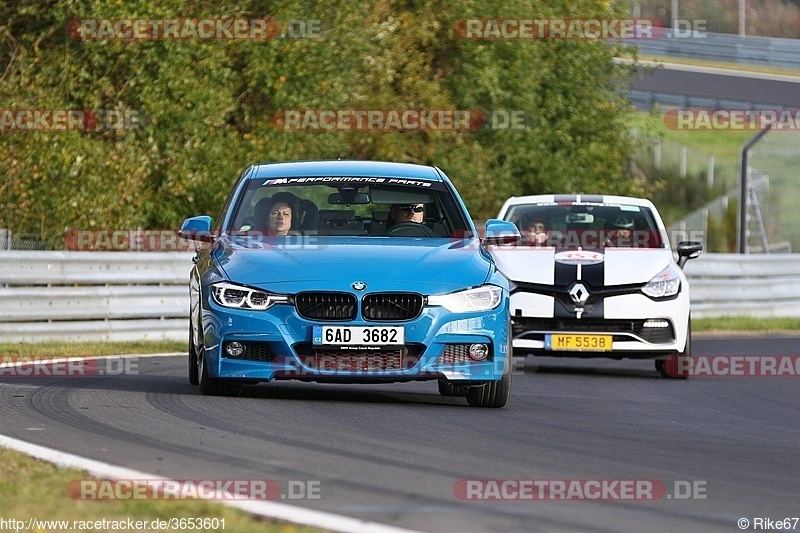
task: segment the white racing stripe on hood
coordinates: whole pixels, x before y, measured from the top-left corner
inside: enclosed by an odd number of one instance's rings
[[[490,250],[498,268],[507,278],[513,281],[550,285],[554,284],[554,262],[555,248],[502,247],[492,246]]]
[[[672,251],[665,249],[652,249],[606,248],[603,252],[605,256],[604,273],[604,282],[606,286],[646,283],[668,266],[672,260]],[[555,248],[495,247],[491,247],[491,253],[500,271],[511,281],[550,285],[554,283]]]
[[[664,249],[605,248],[605,285],[609,286],[639,283],[645,283],[649,281],[669,265],[672,260],[672,251]]]

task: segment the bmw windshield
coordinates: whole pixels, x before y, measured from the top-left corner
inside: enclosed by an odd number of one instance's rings
[[[399,236],[445,238],[464,235],[471,227],[461,207],[446,183],[421,180],[366,177],[299,177],[301,178],[250,179],[239,199],[235,211],[228,224],[227,232],[233,234],[344,236]]]

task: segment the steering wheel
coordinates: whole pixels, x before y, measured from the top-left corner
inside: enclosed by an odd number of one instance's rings
[[[386,230],[385,235],[390,236],[422,237],[439,237],[434,231],[424,224],[413,222],[403,222],[393,225],[387,232]]]

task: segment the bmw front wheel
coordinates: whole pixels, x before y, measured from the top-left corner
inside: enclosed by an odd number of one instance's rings
[[[466,398],[469,405],[475,407],[485,407],[500,408],[505,406],[509,400],[511,383],[511,377],[510,364],[506,363],[501,379],[496,381],[486,383],[485,385],[473,387],[469,387],[466,392]]]
[[[209,375],[204,346],[201,337],[201,342],[197,354],[199,381],[200,392],[205,395],[220,396],[238,396],[240,392],[240,386],[226,382],[218,378],[211,378]]]

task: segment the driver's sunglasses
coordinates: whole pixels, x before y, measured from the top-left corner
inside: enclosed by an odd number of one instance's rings
[[[425,208],[421,205],[400,205],[399,204],[398,209],[404,211],[408,211],[416,213],[422,213],[424,209]]]

